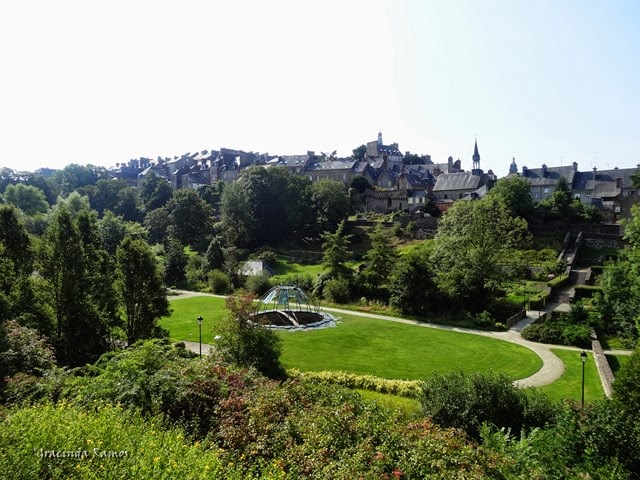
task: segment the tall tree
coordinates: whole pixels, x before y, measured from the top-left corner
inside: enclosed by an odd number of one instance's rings
[[[334,231],[340,222],[347,217],[350,207],[350,201],[344,184],[338,181],[330,179],[322,179],[313,183],[310,190],[313,207],[316,213],[316,225],[318,232],[329,231]]]
[[[477,201],[457,201],[441,219],[434,241],[435,247],[430,259],[435,263],[439,284],[455,298],[473,306],[483,307],[491,300],[493,288],[504,278],[505,273],[499,264],[507,262],[513,252],[513,248],[520,244],[526,235],[527,227],[525,220],[512,217],[503,202],[496,199],[488,197]]]
[[[365,254],[365,259],[368,263],[364,273],[367,284],[371,286],[380,286],[386,283],[397,256],[396,251],[393,247],[390,236],[387,231],[383,229],[382,224],[378,223],[370,235],[371,245],[369,249]]]
[[[8,185],[4,193],[4,199],[6,202],[14,205],[28,215],[33,215],[39,213],[46,213],[49,207],[44,194],[39,188],[22,184]]]
[[[339,225],[334,233],[328,232],[321,233],[321,236],[324,241],[322,245],[323,251],[323,264],[324,268],[327,273],[329,278],[344,278],[349,279],[352,273],[346,264],[349,257],[349,250],[348,248],[352,235],[345,234],[346,224],[346,220],[343,220]]]
[[[251,243],[255,229],[257,228],[257,220],[253,214],[252,206],[248,198],[244,193],[243,185],[238,181],[230,184],[225,187],[221,203],[221,222],[224,239],[227,244],[239,247],[246,247]]]
[[[77,224],[65,206],[60,206],[55,213],[54,219],[47,231],[40,252],[40,271],[45,279],[52,299],[53,315],[53,329],[52,336],[58,359],[63,365],[76,366],[95,361],[107,348],[107,327],[102,321],[92,297],[83,243]]]
[[[175,190],[172,198],[166,205],[175,237],[184,245],[188,245],[201,251],[205,249],[213,229],[213,210],[194,190],[186,189]]]
[[[146,211],[150,211],[165,206],[171,198],[173,194],[173,190],[170,184],[164,179],[154,174],[150,174],[145,177],[141,184],[139,194]]]
[[[161,317],[169,314],[169,305],[159,269],[155,258],[148,244],[143,240],[126,237],[117,249],[116,288],[123,304],[126,320],[126,334],[128,343],[132,344],[138,340],[160,335],[160,331],[157,325],[157,320]]]
[[[495,186],[489,192],[488,196],[501,199],[505,204],[513,216],[521,217],[526,219],[530,219],[533,212],[533,204],[530,190],[530,186],[527,180],[521,177],[515,176],[510,176],[498,180]]]

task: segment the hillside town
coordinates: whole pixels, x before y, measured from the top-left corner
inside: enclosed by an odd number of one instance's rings
[[[482,198],[499,179],[492,170],[484,171],[481,167],[481,159],[477,139],[473,146],[470,170],[463,169],[463,160],[449,157],[445,163],[434,163],[430,155],[419,155],[401,151],[398,143],[384,144],[381,131],[375,139],[354,150],[353,156],[339,158],[333,153],[317,153],[313,151],[295,155],[273,155],[226,148],[185,153],[178,156],[153,159],[143,157],[116,164],[110,171],[114,177],[123,179],[138,187],[151,174],[165,179],[175,189],[195,189],[221,181],[234,182],[243,170],[251,166],[282,167],[293,173],[306,176],[313,182],[323,179],[341,180],[348,187],[355,177],[364,177],[372,188],[366,191],[362,207],[364,211],[386,212],[398,210],[420,211],[421,206],[430,201],[443,213],[457,200]],[[514,157],[509,166],[508,176],[519,176],[527,180],[530,186],[532,202],[537,203],[551,197],[562,177],[571,189],[571,198],[578,199],[584,204],[595,206],[602,211],[604,220],[614,222],[617,218],[628,216],[632,204],[637,202],[637,191],[631,177],[640,168],[625,168],[580,170],[577,161],[568,166],[548,166],[544,163],[538,167],[522,165],[520,169]]]

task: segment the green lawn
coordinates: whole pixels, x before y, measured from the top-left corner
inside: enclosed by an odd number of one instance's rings
[[[217,334],[215,329],[218,321],[225,315],[224,304],[224,298],[205,296],[197,296],[186,298],[177,298],[170,301],[170,306],[172,310],[172,314],[168,317],[164,317],[159,321],[159,325],[169,331],[171,341],[177,341],[186,340],[199,342],[199,330],[197,320],[199,316],[203,316],[202,335],[202,342],[210,344],[214,342],[214,336]]]
[[[500,371],[515,379],[526,377],[536,372],[541,366],[541,360],[534,352],[518,345],[481,336],[454,332],[343,314],[338,327],[312,331],[280,332],[283,342],[282,363],[288,368],[296,368],[302,371],[342,371],[363,375],[368,374],[384,378],[416,380],[425,378],[433,373],[462,369],[468,371]]]
[[[301,274],[308,274],[314,277],[322,272],[323,266],[320,264],[303,264],[292,262],[287,261],[279,259],[274,269],[274,275]]]
[[[297,368],[302,371],[338,370],[358,374],[368,374],[391,379],[422,379],[435,372],[451,371],[459,368],[469,371],[501,371],[515,379],[531,375],[541,367],[541,360],[532,351],[517,345],[484,337],[349,315],[343,315],[338,327],[311,331],[279,332],[283,341],[282,363],[288,368]],[[197,317],[201,315],[204,319],[202,332],[204,343],[213,343],[217,323],[225,313],[223,307],[225,299],[213,297],[191,297],[171,301],[172,315],[161,320],[160,325],[169,330],[172,341],[187,340],[198,341]]]
[[[552,349],[552,352],[560,358],[565,365],[565,370],[561,378],[552,384],[539,388],[553,401],[558,401],[564,399],[572,399],[577,401],[581,401],[582,364],[580,356],[580,352],[571,350],[557,349]],[[588,356],[585,366],[585,402],[596,401],[604,398],[604,393],[598,372],[591,353],[587,352]]]

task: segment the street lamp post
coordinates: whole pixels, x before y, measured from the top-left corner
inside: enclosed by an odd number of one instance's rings
[[[198,324],[199,328],[199,355],[201,358],[202,354],[202,325],[203,319],[200,315],[197,319]]]
[[[585,365],[587,358],[587,354],[583,349],[583,351],[580,355],[582,363],[582,388],[581,403],[584,408],[584,389],[585,369]]]

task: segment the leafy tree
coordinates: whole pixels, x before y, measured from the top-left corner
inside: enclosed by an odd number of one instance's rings
[[[512,218],[503,202],[488,197],[478,201],[457,201],[441,219],[434,241],[434,250],[430,258],[436,267],[438,282],[453,298],[464,302],[470,307],[483,307],[491,300],[494,289],[506,274],[500,263],[504,263],[512,254],[515,247],[521,243],[527,231],[527,224],[522,218]]]
[[[253,216],[251,203],[244,193],[242,184],[238,181],[230,184],[225,188],[222,198],[221,205],[221,223],[223,235],[227,244],[242,247],[249,245],[257,224],[257,219]]]
[[[165,206],[171,198],[173,194],[173,190],[170,184],[164,179],[154,174],[150,174],[145,177],[140,186],[139,196],[147,212]]]
[[[119,216],[122,216],[125,220],[133,222],[138,222],[142,220],[143,215],[142,210],[136,190],[132,187],[127,187],[118,191],[117,198],[117,202],[114,208],[114,213]]]
[[[39,252],[40,272],[46,282],[47,292],[50,296],[53,313],[53,330],[51,334],[57,357],[63,365],[76,366],[95,360],[107,349],[106,335],[107,327],[101,320],[96,303],[91,295],[92,284],[88,279],[87,264],[81,235],[77,225],[66,207],[62,205],[57,210],[53,221],[47,230]]]
[[[118,246],[126,236],[130,236],[135,239],[147,239],[147,232],[143,226],[138,223],[125,221],[122,217],[116,216],[112,211],[106,211],[103,217],[98,223],[99,233],[103,247],[111,257],[115,258],[115,254]]]
[[[373,231],[370,235],[371,244],[370,248],[365,255],[365,259],[368,263],[364,273],[365,281],[371,286],[379,286],[385,284],[393,267],[397,255],[387,231],[383,229],[382,224],[378,223]]]
[[[159,318],[169,314],[169,306],[161,276],[156,260],[148,244],[143,240],[126,237],[117,249],[116,288],[123,306],[126,320],[126,334],[128,343],[132,344],[139,340],[162,335],[156,323]]]
[[[170,228],[172,223],[169,213],[167,206],[147,212],[144,219],[144,226],[148,234],[148,239],[151,244],[164,244],[168,238]]]
[[[202,268],[205,273],[215,269],[222,269],[224,262],[224,254],[222,249],[222,245],[218,237],[214,237],[211,241],[209,245],[205,254],[203,263]]]
[[[551,217],[562,218],[566,218],[572,215],[571,206],[572,201],[570,194],[571,190],[566,179],[564,177],[560,177],[557,183],[554,191],[549,198],[543,200],[539,203]]]
[[[186,189],[175,190],[172,199],[167,203],[166,208],[169,213],[170,225],[173,226],[173,235],[184,245],[188,245],[202,251],[208,243],[204,243],[211,233],[213,229],[213,210],[194,190]]]
[[[352,188],[356,190],[360,194],[364,194],[366,190],[370,189],[372,188],[368,180],[364,176],[358,175],[353,178],[349,186],[350,190]]]
[[[225,184],[223,181],[219,181],[212,185],[205,185],[200,187],[197,191],[200,196],[206,203],[212,207],[217,215],[219,212],[221,199]]]
[[[365,144],[362,144],[354,149],[353,148],[352,155],[351,155],[353,159],[361,161],[365,159],[367,148]]]
[[[88,164],[84,166],[76,164],[69,164],[61,170],[56,171],[51,178],[53,184],[56,185],[57,189],[62,196],[66,196],[81,187],[94,184],[101,178],[107,178],[107,174],[106,169]]]
[[[182,284],[185,279],[185,269],[187,265],[188,257],[184,251],[184,247],[177,239],[171,238],[165,247],[164,262],[164,279],[166,284],[174,286]]]
[[[311,199],[316,215],[316,227],[318,232],[329,231],[334,231],[340,222],[347,217],[350,207],[350,201],[343,183],[330,179],[322,179],[310,185]]]
[[[345,235],[346,224],[346,220],[342,220],[334,233],[324,232],[321,236],[324,241],[322,245],[323,251],[323,265],[324,269],[327,273],[328,278],[341,278],[350,279],[351,275],[351,271],[346,264],[349,257],[349,251],[348,246],[353,235]]]
[[[225,308],[229,311],[220,326],[220,338],[217,345],[225,360],[234,364],[245,367],[253,367],[268,377],[276,379],[284,378],[285,372],[279,360],[281,352],[281,344],[280,337],[273,331],[252,322],[252,314],[255,310],[252,296],[236,297],[232,296],[225,299]]]
[[[498,180],[495,186],[489,192],[488,196],[500,199],[503,201],[512,215],[526,219],[530,219],[533,213],[533,204],[530,190],[530,186],[526,179],[516,176],[510,176]]]
[[[16,271],[31,274],[31,269],[33,252],[31,246],[31,241],[18,212],[13,206],[3,204],[0,208],[0,242],[4,247],[7,258],[11,260]]]
[[[389,288],[390,292],[390,303],[392,307],[396,308],[402,313],[414,315],[424,315],[438,310],[444,301],[444,295],[438,290],[432,265],[429,259],[432,249],[432,243],[424,242],[398,258],[395,264]]]
[[[33,215],[39,213],[46,213],[49,207],[44,194],[39,188],[22,184],[18,184],[16,185],[8,185],[4,193],[4,198],[7,203],[12,204],[21,209],[26,215]]]
[[[93,185],[87,185],[81,190],[88,196],[91,207],[97,211],[101,217],[107,210],[115,212],[120,200],[119,195],[121,191],[128,187],[126,181],[119,179],[100,179]]]
[[[88,197],[83,195],[76,191],[72,191],[66,198],[59,197],[55,206],[54,205],[54,210],[64,207],[71,216],[74,220],[78,214],[82,211],[91,210],[90,202]]]

